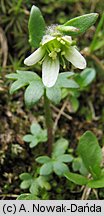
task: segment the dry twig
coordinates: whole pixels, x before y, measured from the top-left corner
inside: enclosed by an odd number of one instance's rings
[[[58,122],[66,107],[68,102],[68,99],[66,99],[61,108],[62,109],[60,109],[55,121],[53,128],[53,135],[55,133],[57,126]],[[68,115],[69,120],[71,120],[72,119],[70,115],[70,118]],[[64,115],[65,115],[65,114],[64,113]]]

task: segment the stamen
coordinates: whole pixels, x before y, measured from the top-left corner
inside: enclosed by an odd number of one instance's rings
[[[61,38],[61,42],[60,40],[61,44],[65,45],[65,40],[64,42]]]
[[[49,58],[50,56],[53,60],[56,59],[57,55],[58,54],[54,51],[53,50],[50,54],[49,52]]]
[[[65,51],[63,51],[62,50],[61,55],[65,55]]]
[[[61,51],[61,50],[62,49],[58,48],[53,49],[58,53]]]
[[[61,38],[59,37],[57,37],[57,41],[61,41]]]

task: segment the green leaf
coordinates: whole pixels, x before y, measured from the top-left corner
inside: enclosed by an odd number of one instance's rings
[[[16,200],[39,200],[39,197],[38,197],[33,194],[22,194],[16,198],[18,199]]]
[[[53,166],[52,162],[48,162],[43,165],[42,166],[40,169],[40,175],[47,175],[51,174],[53,170]]]
[[[51,189],[51,185],[47,182],[47,180],[46,176],[39,176],[38,179],[38,183],[41,188],[45,188],[46,190],[50,190]]]
[[[27,106],[27,107],[31,107],[41,98],[44,93],[44,87],[42,83],[43,82],[38,81],[35,81],[31,82],[31,83],[27,88],[25,92],[25,102]]]
[[[81,158],[81,165],[79,171],[82,175],[87,176],[88,176],[89,172],[88,174],[88,171],[83,162]]]
[[[90,180],[87,185],[89,188],[104,188],[104,175],[103,177],[97,180]]]
[[[79,85],[73,80],[72,79],[68,80],[69,79],[65,80],[63,78],[63,81],[61,83],[61,87],[68,88],[76,88],[74,89],[79,88]]]
[[[21,185],[20,183],[20,188],[22,189],[26,189],[30,187],[31,183],[31,179],[27,180],[22,181]]]
[[[72,165],[73,171],[76,171],[74,172],[78,171],[83,175],[87,176],[88,175],[88,171],[85,166],[81,158],[79,156],[77,159],[76,157],[73,161]]]
[[[65,88],[79,88],[79,86],[74,80],[70,79],[67,79],[74,75],[74,73],[72,72],[62,72],[64,73],[60,73],[59,75],[56,83],[55,86],[58,86],[62,88],[62,87]]]
[[[72,155],[68,154],[64,154],[59,156],[58,155],[57,160],[61,162],[67,162],[65,163],[70,162],[74,159],[73,158]]]
[[[43,164],[49,162],[51,160],[50,157],[46,156],[41,156],[37,158],[36,157],[36,162]]]
[[[75,79],[77,83],[78,83],[81,88],[88,86],[94,79],[96,75],[96,72],[94,68],[86,68],[85,71],[84,69],[80,75],[78,73],[75,78]]]
[[[16,73],[13,73],[6,75],[6,78],[15,80],[18,79],[22,80],[23,82],[28,84],[29,83],[34,80],[41,80],[39,76],[34,72],[30,71],[23,71],[17,70]]]
[[[81,185],[86,185],[88,181],[87,178],[79,174],[71,173],[73,172],[67,172],[69,173],[65,173],[65,177],[70,181],[71,181],[76,184]]]
[[[53,146],[53,150],[52,157],[57,157],[63,154],[64,154],[68,147],[68,141],[66,139],[62,138],[61,137],[58,141],[57,139],[57,143],[56,141]]]
[[[70,112],[73,113],[74,113],[78,110],[79,106],[79,102],[77,98],[73,96],[70,96],[70,98],[71,108],[72,108]]]
[[[46,88],[46,94],[49,100],[51,100],[53,103],[58,104],[61,100],[61,91],[59,87],[54,86],[50,88]]]
[[[67,89],[63,88],[62,91],[62,99],[66,98],[69,94],[69,89]]]
[[[25,71],[17,70],[18,79],[20,79],[24,81],[25,82],[30,83],[34,80],[41,80],[41,79],[35,72],[29,71]]]
[[[90,46],[90,51],[92,52],[100,48],[102,44],[103,47],[104,42],[103,37],[101,41],[99,38],[99,34],[101,36],[100,32],[102,31],[104,23],[104,11],[103,14],[102,14],[99,22],[96,29],[92,42]]]
[[[27,200],[40,200],[39,197],[33,194],[29,194],[26,199]]]
[[[58,79],[62,80],[62,79],[71,77],[76,73],[72,72],[66,71],[68,72],[63,72],[59,73]]]
[[[60,176],[65,175],[63,174],[69,171],[69,170],[67,165],[61,162],[54,162],[53,165],[53,169],[56,174]]]
[[[13,80],[19,79],[18,78],[18,74],[16,73],[10,73],[12,74],[8,74],[7,73],[6,78]]]
[[[74,36],[79,35],[83,33],[95,23],[98,17],[98,14],[96,13],[91,13],[89,14],[83,15],[70,20],[63,25],[66,26],[72,26],[80,30],[78,31],[74,31],[70,33],[69,34],[69,35],[73,35]]]
[[[25,142],[29,142],[30,144],[29,143],[30,148],[32,148],[36,146],[39,142],[39,141],[36,137],[36,136],[29,134],[28,134],[24,136],[23,139]]]
[[[79,141],[78,150],[79,153],[82,159],[85,166],[88,170],[93,176],[93,178],[99,178],[101,173],[101,169],[100,167],[102,159],[102,152],[97,140],[96,136],[92,133],[92,132],[88,131],[84,133],[81,137]]]
[[[82,85],[85,87],[91,83],[94,79],[96,75],[96,72],[94,68],[87,68],[83,71],[82,71],[81,75],[80,73],[82,80],[83,80]]]
[[[39,198],[33,194],[22,194],[16,198],[18,199],[16,200],[39,200]]]
[[[99,37],[94,45],[93,49],[89,49],[92,51],[90,52],[96,51],[101,48],[104,47],[104,40],[102,36],[100,39]]]
[[[22,194],[18,196],[17,199],[18,200],[26,200],[26,199],[29,194]]]
[[[33,123],[30,128],[31,133],[36,136],[41,132],[41,128],[39,124],[37,123]],[[38,92],[38,89],[37,90]]]
[[[24,136],[23,139],[25,142],[32,142],[33,140],[33,135],[29,134],[28,134]]]
[[[30,148],[32,148],[38,145],[39,143],[38,139],[37,138],[33,136],[33,139],[31,143],[29,144]]]
[[[11,86],[10,90],[10,94],[12,94],[16,91],[32,82],[34,79],[34,81],[39,80],[39,81],[41,80],[39,76],[35,73],[30,71],[18,71],[17,69],[17,73],[10,74],[6,76],[7,78],[16,80]]]
[[[79,158],[74,158],[72,165],[73,171],[76,171],[74,172],[79,171],[81,164],[80,160],[82,159],[78,157]]]
[[[47,140],[47,131],[48,130],[44,129],[45,130],[41,129],[41,134],[40,132],[37,136],[39,142],[46,142]]]
[[[21,80],[18,80],[14,82],[11,86],[10,90],[10,94],[12,94],[21,88],[27,85],[27,83],[25,83]]]
[[[45,22],[42,15],[40,10],[39,9],[39,8],[33,5],[31,9],[29,21],[28,27],[29,29],[29,41],[31,45],[32,46],[36,48],[38,48],[43,36],[45,32]]]
[[[27,173],[21,173],[23,174],[19,174],[21,175],[19,176],[21,180],[28,180],[32,179],[32,178],[31,174]]]
[[[35,181],[34,179],[29,190],[30,192],[31,193],[35,195],[38,195],[39,191],[39,186],[37,180],[36,178]]]

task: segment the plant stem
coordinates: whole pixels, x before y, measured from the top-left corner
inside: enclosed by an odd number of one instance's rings
[[[46,95],[46,91],[45,93],[44,96],[44,102],[45,116],[47,130],[48,138],[48,143],[47,141],[48,145],[48,155],[51,156],[52,151],[53,137],[53,128],[52,113],[50,108],[50,104],[49,100]]]

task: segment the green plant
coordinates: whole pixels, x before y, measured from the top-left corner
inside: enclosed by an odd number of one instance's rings
[[[80,157],[82,161],[79,161],[80,162],[75,165],[75,160],[73,166],[73,167],[75,171],[79,170],[83,175],[77,174],[70,172],[66,173],[65,175],[67,179],[79,185],[86,185],[90,188],[100,188],[104,187],[104,171],[102,167],[101,168],[102,158],[102,152],[101,148],[98,143],[97,139],[93,133],[89,131],[86,131],[81,137],[79,141],[78,148],[78,152]],[[82,172],[82,164],[82,162],[84,166],[83,167],[84,168]],[[90,177],[88,178],[89,175],[87,174],[90,174]],[[78,159],[76,160],[78,161]]]
[[[36,171],[34,175],[27,173],[23,173],[20,175],[20,179],[22,180],[20,187],[24,190],[25,189],[29,189],[29,192],[31,193],[20,194],[22,195],[18,196],[18,199],[21,199],[19,200],[24,199],[28,200],[31,199],[29,200],[34,199],[41,199],[39,198],[43,196],[43,198],[45,194],[46,196],[46,191],[47,191],[51,189],[51,185],[48,182],[49,178],[46,176],[38,176],[38,171]],[[45,193],[44,191],[45,188]]]
[[[47,182],[50,180],[50,174],[52,175],[54,173],[59,176],[64,176],[67,171],[69,173],[65,175],[72,175],[69,171],[69,167],[65,164],[73,161],[72,155],[65,153],[68,147],[68,141],[63,138],[59,139],[55,143],[53,133],[53,123],[51,110],[50,103],[54,103],[57,104],[63,99],[62,95],[63,91],[65,91],[72,95],[71,100],[77,103],[77,99],[73,95],[78,95],[81,90],[91,83],[95,76],[95,70],[87,68],[85,70],[86,64],[85,59],[80,53],[76,47],[76,43],[71,36],[76,37],[83,33],[90,27],[94,24],[98,16],[96,13],[88,14],[78,17],[68,21],[62,25],[54,25],[47,27],[45,23],[44,19],[38,7],[32,6],[30,14],[29,22],[28,26],[29,30],[29,41],[32,48],[37,48],[31,55],[24,60],[24,62],[27,66],[31,66],[39,62],[42,66],[42,78],[36,73],[32,71],[23,71],[18,70],[17,73],[13,73],[6,76],[8,79],[15,80],[10,89],[11,95],[21,88],[26,87],[24,97],[25,103],[28,108],[32,108],[42,97],[44,101],[45,118],[47,131],[42,129],[38,124],[32,124],[30,129],[32,134],[25,135],[23,139],[27,142],[29,142],[31,148],[35,147],[38,143],[47,141],[48,147],[47,156],[39,156],[35,161],[43,165],[39,168],[39,172],[36,172],[35,176],[28,173],[23,174],[22,173],[20,177],[22,181],[21,186],[22,189],[29,189],[31,194],[24,195],[24,194],[19,197],[19,199],[35,199],[39,197],[39,188],[49,189],[51,185]],[[69,62],[75,67],[79,69],[85,69],[82,73],[80,75],[69,70]],[[80,176],[79,179],[82,178],[83,185],[87,181],[85,177]],[[65,71],[60,73],[59,74],[60,64]],[[68,70],[66,69],[68,66]]]
[[[40,143],[42,142],[46,142],[47,140],[47,131],[42,129],[39,124],[35,123],[33,123],[30,128],[31,134],[28,134],[23,137],[23,139],[24,141],[29,143],[30,148],[32,148],[36,146]]]
[[[52,173],[52,172],[56,172],[54,173],[59,176],[63,176],[64,173],[69,170],[68,165],[67,167],[66,163],[72,162],[73,158],[72,155],[68,154],[65,154],[66,149],[67,151],[68,145],[68,141],[66,139],[62,138],[60,139],[56,142],[53,145],[52,155],[51,157],[45,156],[41,156],[37,158],[36,159],[37,162],[41,164],[43,164],[40,169],[40,175],[48,175]]]

